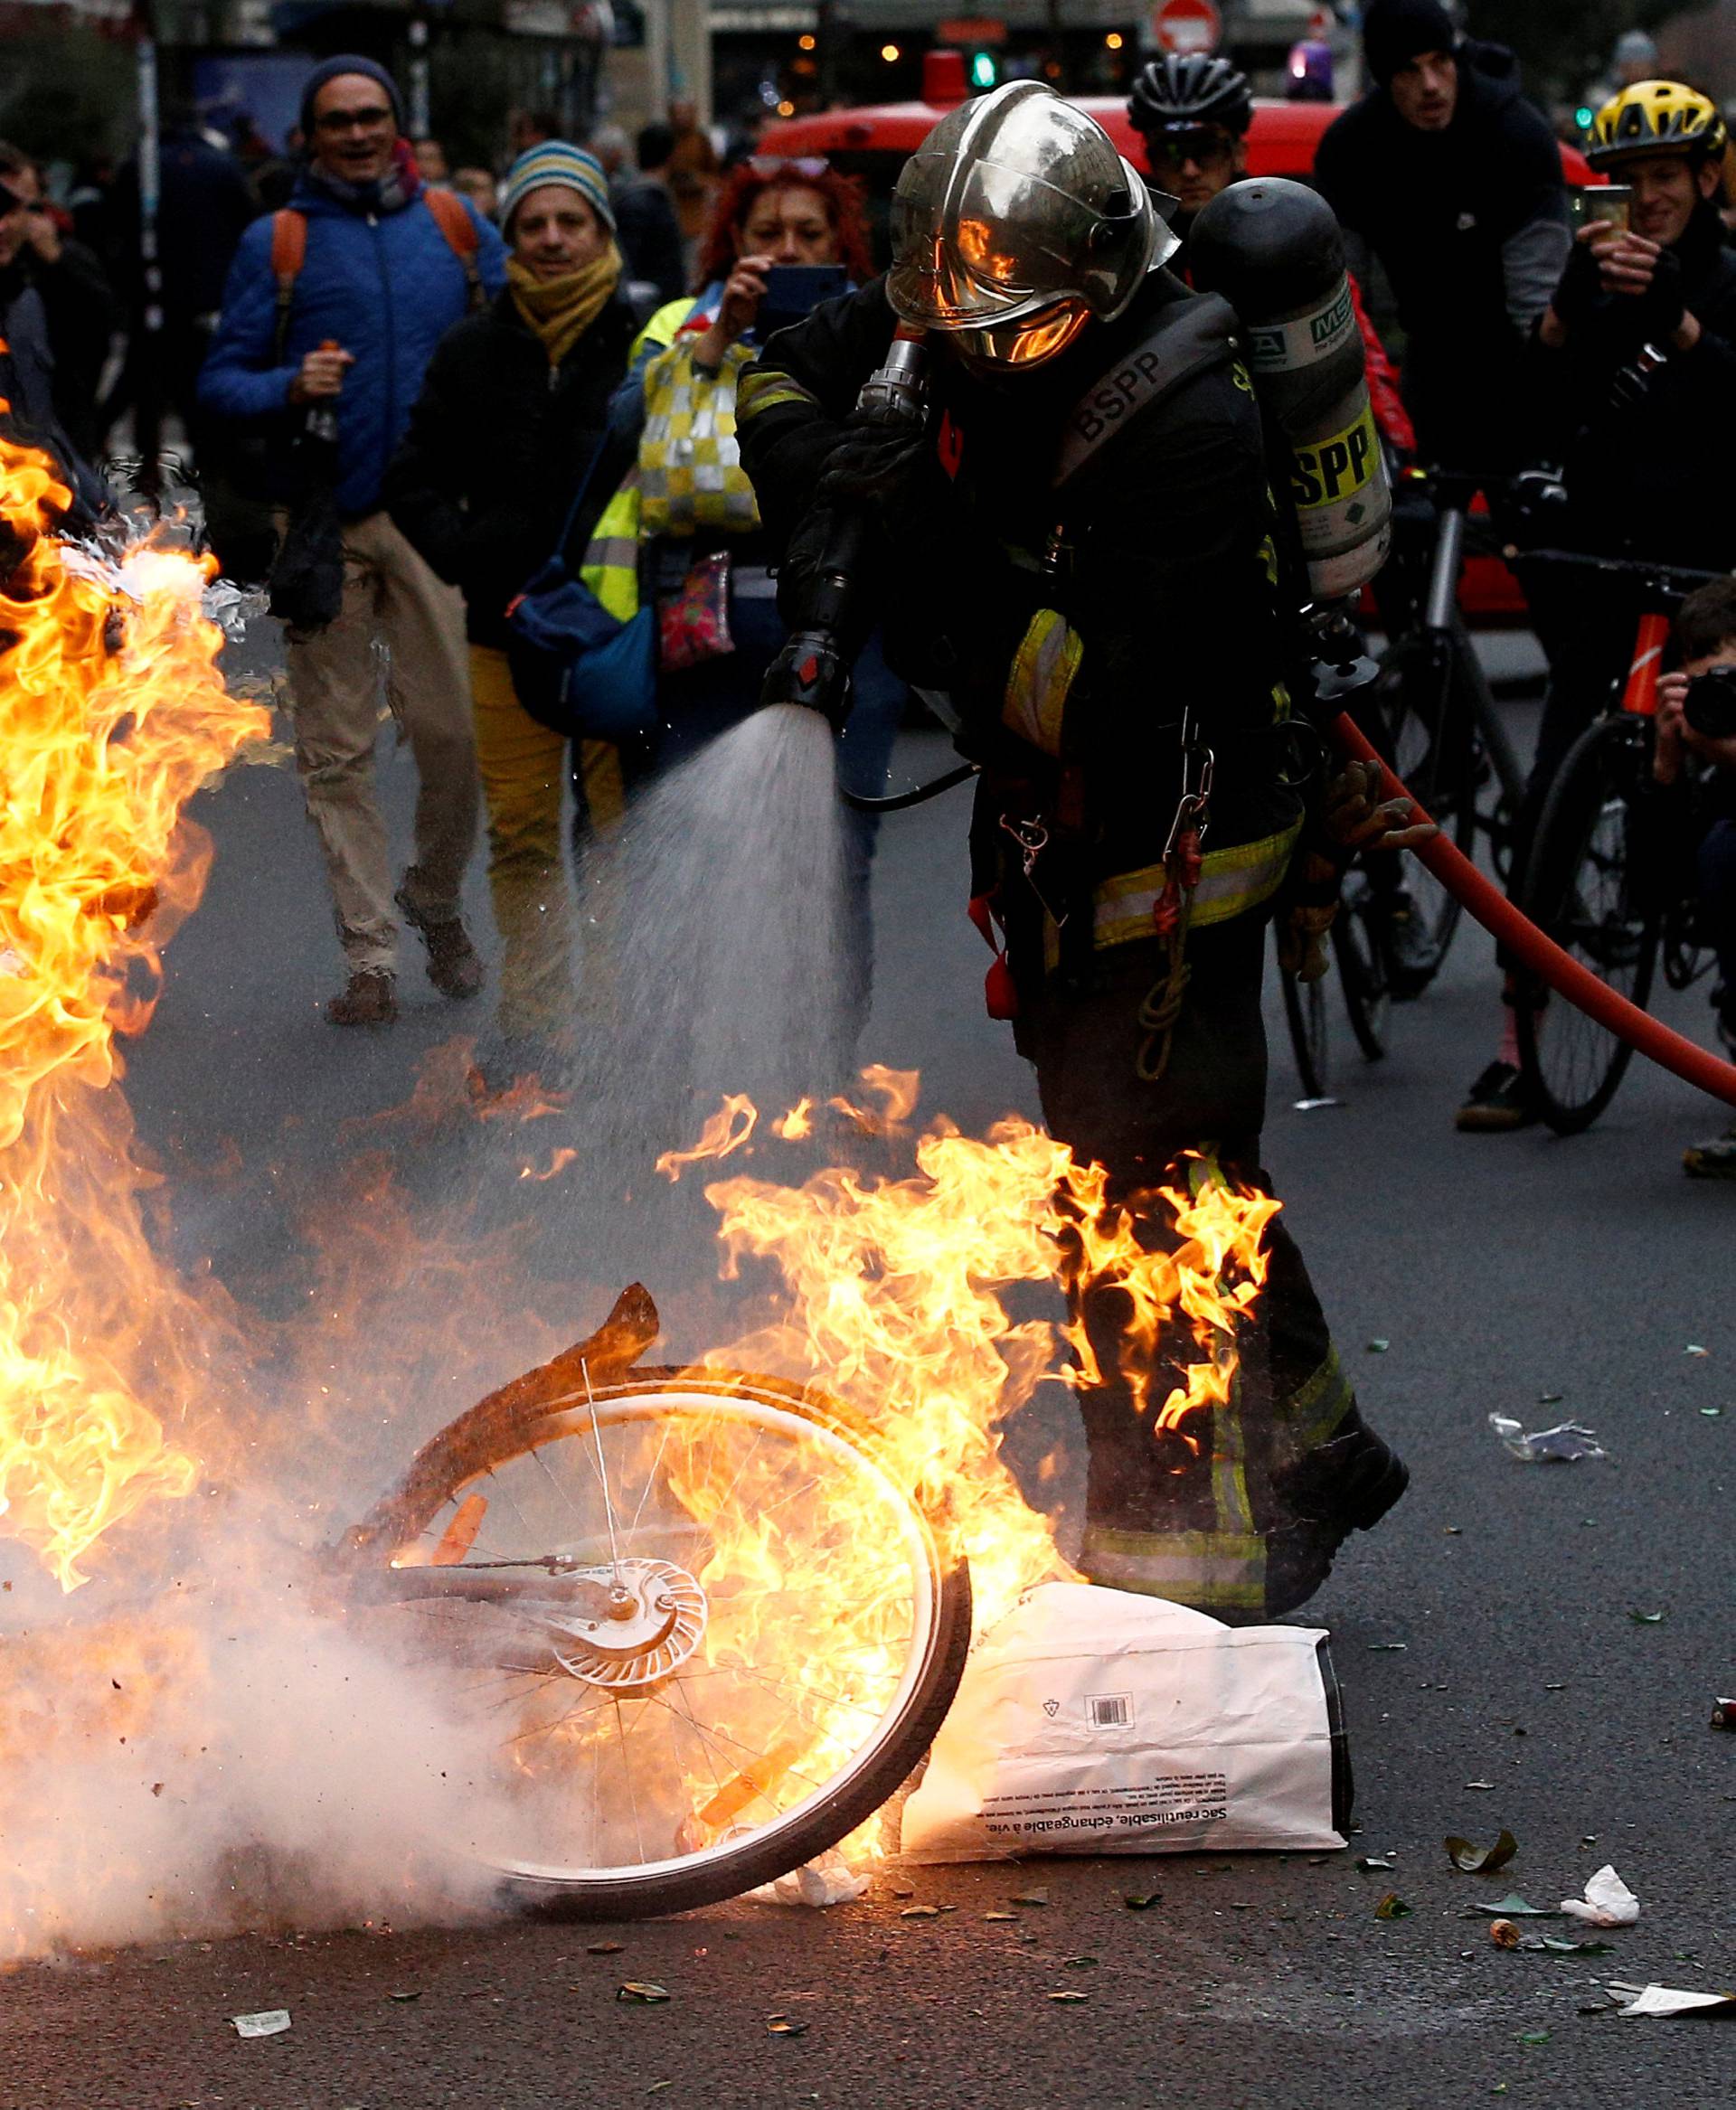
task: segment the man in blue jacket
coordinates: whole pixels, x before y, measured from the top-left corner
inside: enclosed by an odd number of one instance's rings
[[[430,981],[448,997],[473,996],[482,985],[482,968],[459,917],[459,887],[476,830],[478,798],[462,605],[393,526],[380,502],[380,482],[406,426],[435,345],[448,328],[504,284],[504,249],[498,233],[449,193],[434,209],[401,144],[402,105],[391,76],[365,57],[328,59],[310,74],[300,113],[309,155],[284,215],[255,222],[238,250],[199,393],[211,411],[263,430],[273,487],[286,499],[293,487],[292,447],[312,409],[336,411],[337,507],[344,524],[344,580],[341,613],[324,629],[287,635],[298,771],[326,860],[350,979],[326,1011],[336,1024],[389,1024],[396,1014],[396,909],[424,938]],[[386,827],[375,796],[376,644],[387,651],[389,702],[410,744],[420,776],[414,860],[393,895]]]

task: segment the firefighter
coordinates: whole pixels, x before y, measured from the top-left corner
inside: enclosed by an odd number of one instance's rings
[[[1302,859],[1304,747],[1291,719],[1306,674],[1257,403],[1236,352],[1231,310],[1160,268],[1176,245],[1141,180],[1093,121],[1039,83],[1018,81],[948,114],[905,167],[894,203],[892,270],[774,338],[741,391],[741,449],[769,523],[786,534],[785,613],[799,631],[837,507],[856,507],[876,524],[864,625],[878,617],[910,680],[949,688],[983,775],[973,829],[975,885],[1005,937],[1020,1049],[1035,1065],[1047,1124],[1080,1159],[1099,1161],[1157,1240],[1167,1214],[1150,1194],[1190,1149],[1235,1180],[1264,1188],[1259,1150],[1267,1072],[1260,992],[1266,925],[1302,866],[1309,880],[1283,909],[1316,943],[1328,914],[1320,881],[1355,845],[1415,840],[1360,776],[1335,786],[1338,830]],[[1087,1295],[1079,1312],[1109,1377],[1080,1398],[1090,1450],[1083,1567],[1093,1580],[1178,1600],[1234,1622],[1278,1615],[1312,1595],[1349,1530],[1372,1527],[1403,1491],[1406,1468],[1363,1420],[1296,1247],[1280,1223],[1230,1406],[1160,1436],[1133,1405],[1120,1293]],[[852,409],[902,325],[927,334],[930,400],[920,424],[887,427]]]

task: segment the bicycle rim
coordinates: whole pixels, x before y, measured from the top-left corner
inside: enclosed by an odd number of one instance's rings
[[[1329,1036],[1324,976],[1310,984],[1301,984],[1280,962],[1278,975],[1284,1010],[1295,1061],[1299,1097],[1320,1098],[1328,1096],[1329,1065]]]
[[[1642,1010],[1648,1001],[1658,950],[1658,914],[1643,896],[1630,862],[1628,800],[1642,762],[1628,726],[1621,719],[1606,719],[1590,728],[1570,750],[1545,804],[1530,858],[1523,906],[1533,922],[1580,963]],[[1542,1003],[1521,1003],[1515,1017],[1524,1084],[1543,1117],[1557,1133],[1570,1135],[1589,1126],[1609,1104],[1633,1056],[1630,1044],[1558,996]]]
[[[487,1723],[495,1758],[471,1850],[522,1903],[563,1915],[616,1918],[678,1910],[739,1894],[812,1860],[872,1816],[918,1763],[953,1697],[969,1639],[969,1583],[962,1567],[945,1572],[923,1517],[844,1408],[772,1380],[637,1371],[455,1446],[445,1486],[421,1479],[389,1557],[397,1602],[382,1612],[409,1653],[452,1678],[461,1717]],[[503,1604],[452,1596],[511,1575],[525,1583]],[[594,1592],[606,1587],[627,1601],[604,1613]]]
[[[1385,738],[1381,749],[1396,775],[1451,841],[1467,857],[1473,855],[1478,822],[1476,800],[1477,763],[1472,730],[1463,707],[1456,700],[1450,668],[1412,664],[1421,654],[1407,654],[1401,645],[1389,655],[1390,675],[1383,708]],[[1404,884],[1429,941],[1424,958],[1410,965],[1410,975],[1416,994],[1439,972],[1458,927],[1463,909],[1456,898],[1417,858],[1405,858]]]
[[[1385,967],[1370,929],[1371,895],[1366,881],[1354,873],[1346,882],[1344,897],[1332,928],[1333,948],[1347,1016],[1356,1042],[1366,1061],[1381,1060],[1386,1055],[1391,1003]]]

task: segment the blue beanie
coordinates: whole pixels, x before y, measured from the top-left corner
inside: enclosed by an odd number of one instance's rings
[[[397,127],[401,132],[404,122],[404,109],[398,87],[389,72],[374,60],[357,54],[342,54],[324,61],[312,71],[303,87],[299,113],[299,124],[304,138],[311,138],[314,129],[314,103],[319,89],[334,80],[344,76],[360,75],[376,82],[385,93],[391,104]]]
[[[611,236],[616,232],[616,220],[607,176],[600,162],[591,153],[566,142],[552,140],[538,144],[519,155],[507,172],[501,195],[500,221],[503,231],[510,237],[512,219],[516,207],[532,190],[547,185],[559,185],[573,189],[586,200]]]

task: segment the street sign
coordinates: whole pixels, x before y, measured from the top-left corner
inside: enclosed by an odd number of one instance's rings
[[[1151,31],[1159,47],[1173,55],[1203,54],[1215,51],[1222,35],[1222,18],[1214,0],[1156,0],[1149,17]]]

